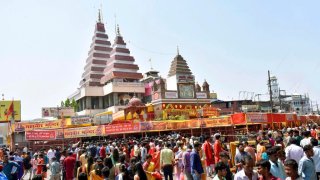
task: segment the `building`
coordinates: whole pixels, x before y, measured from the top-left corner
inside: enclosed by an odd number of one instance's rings
[[[94,114],[106,111],[111,111],[116,112],[125,108],[131,98],[134,96],[142,98],[145,91],[144,84],[140,81],[143,77],[141,73],[138,72],[139,68],[138,65],[134,64],[135,59],[130,53],[123,38],[120,33],[119,26],[118,27],[115,39],[112,45],[108,39],[106,32],[105,26],[102,21],[101,12],[99,11],[98,21],[95,26],[95,29],[83,74],[78,89],[67,98],[71,99],[75,99],[79,105],[77,114],[80,115]]]

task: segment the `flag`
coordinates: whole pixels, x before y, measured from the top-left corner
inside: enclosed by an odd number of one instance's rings
[[[6,113],[6,121],[8,121],[8,117],[11,115],[14,115],[14,107],[13,103],[14,103],[13,100],[9,107]]]

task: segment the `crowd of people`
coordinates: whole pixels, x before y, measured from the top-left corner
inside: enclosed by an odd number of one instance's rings
[[[96,142],[79,142],[66,148],[59,147],[44,149],[31,149],[27,147],[10,152],[7,148],[0,149],[0,180],[38,179],[63,180],[151,180],[166,179],[170,180],[201,180],[205,179],[224,180],[297,180],[319,180],[320,172],[320,165],[319,128],[315,125],[293,128],[285,128],[281,130],[265,130],[257,132],[254,141],[238,141],[235,154],[231,152],[227,142],[219,132],[213,135],[201,135],[200,137],[188,136],[176,133],[154,137],[106,139]]]

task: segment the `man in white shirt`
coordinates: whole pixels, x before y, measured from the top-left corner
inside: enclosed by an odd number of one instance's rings
[[[254,162],[251,156],[248,155],[243,158],[241,163],[243,164],[243,169],[234,175],[234,180],[258,180],[258,173],[253,170],[254,164]]]
[[[303,149],[299,146],[296,145],[296,141],[298,141],[294,138],[291,138],[289,141],[289,145],[285,148],[286,160],[290,159],[294,159],[298,164],[300,160],[303,157],[304,153]]]
[[[302,134],[304,135],[304,139],[301,140],[300,145],[302,148],[306,145],[310,144],[311,137],[309,136],[311,135],[310,131],[306,131]]]
[[[318,140],[314,139],[314,138],[311,139],[311,143],[313,146],[314,156],[312,158],[315,165],[315,168],[318,179],[320,178],[320,146],[318,144]]]
[[[47,153],[47,156],[49,160],[49,166],[51,166],[53,156],[54,157],[55,157],[55,153],[53,149],[52,148],[51,146]]]

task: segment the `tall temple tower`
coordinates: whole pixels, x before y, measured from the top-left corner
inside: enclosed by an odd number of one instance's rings
[[[141,98],[145,92],[144,85],[140,80],[143,77],[141,73],[138,73],[139,67],[134,62],[134,57],[130,55],[130,52],[120,33],[119,27],[117,28],[117,32],[115,40],[111,47],[102,19],[101,12],[99,11],[98,21],[95,26],[95,30],[90,49],[84,70],[86,71],[82,75],[82,79],[80,82],[80,87],[72,94],[67,98],[71,99],[75,99],[79,105],[77,114],[82,115],[93,114],[105,111],[111,111],[116,112],[125,108],[130,99],[134,96]]]
[[[86,60],[86,64],[84,68],[84,72],[82,75],[82,79],[80,82],[80,86],[101,86],[100,81],[103,76],[103,72],[106,67],[107,61],[109,59],[112,48],[110,46],[111,44],[109,40],[105,30],[105,26],[102,21],[101,11],[99,10],[98,20],[96,24],[94,34],[92,38],[92,42],[90,46],[90,50],[89,50],[87,59]]]

